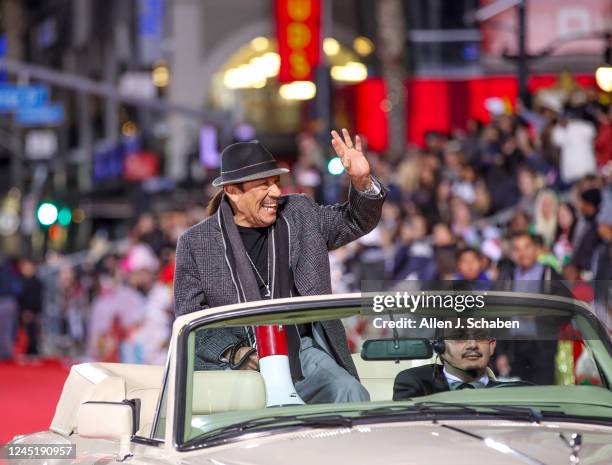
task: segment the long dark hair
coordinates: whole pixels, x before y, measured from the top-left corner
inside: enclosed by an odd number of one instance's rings
[[[208,216],[210,216],[214,215],[217,211],[220,205],[223,198],[224,190],[222,189],[218,191],[217,191],[213,197],[210,200],[207,206],[207,212]]]
[[[569,202],[563,202],[559,204],[559,210],[563,206],[567,207],[570,211],[572,215],[573,219],[572,223],[568,231],[568,241],[572,242],[576,226],[578,222],[578,218],[576,208]],[[562,232],[560,225],[557,222],[557,229],[556,233],[555,240],[557,240]]]

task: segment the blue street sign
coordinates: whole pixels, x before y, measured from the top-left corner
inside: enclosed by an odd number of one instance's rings
[[[164,37],[164,0],[138,0],[138,35],[140,59],[142,64],[150,65],[163,58],[163,52],[162,48]]]
[[[108,144],[102,143],[94,147],[93,156],[93,179],[94,183],[100,183],[120,179],[123,175],[125,152],[121,144]]]
[[[40,85],[28,86],[19,86],[11,84],[0,84],[0,111],[4,112],[17,110],[21,108],[36,107],[40,106],[46,103],[48,98],[48,87]]]
[[[148,36],[156,38],[162,38],[164,19],[164,4],[163,0],[140,0],[138,4],[138,27],[139,35],[144,36]]]
[[[5,34],[0,34],[0,57],[5,58],[7,55],[8,48],[8,44],[7,39]],[[0,69],[0,82],[6,82],[8,79],[8,75],[5,69],[1,68]]]
[[[64,118],[64,108],[62,103],[52,103],[41,106],[28,108],[20,108],[16,113],[16,120],[17,124],[24,127],[31,126],[50,126],[63,124]]]

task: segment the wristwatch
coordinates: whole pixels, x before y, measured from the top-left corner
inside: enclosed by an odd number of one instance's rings
[[[369,187],[360,193],[367,195],[375,196],[379,195],[381,191],[381,187],[380,186],[374,179],[375,178],[371,178],[371,181]]]

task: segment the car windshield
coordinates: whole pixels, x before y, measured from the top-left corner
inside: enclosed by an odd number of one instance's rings
[[[294,425],[346,424],[347,419],[382,418],[400,414],[417,420],[429,415],[468,415],[476,412],[521,419],[551,416],[612,419],[612,350],[606,329],[584,304],[568,299],[512,293],[476,292],[419,293],[421,300],[413,305],[400,292],[358,297],[308,300],[294,299],[289,303],[271,303],[264,307],[208,316],[203,312],[179,338],[177,391],[179,412],[176,436],[178,444],[200,446],[223,435]],[[337,338],[343,328],[349,349],[341,351]],[[480,298],[483,302],[482,308],[457,309]],[[451,298],[453,309],[451,313],[443,300]]]

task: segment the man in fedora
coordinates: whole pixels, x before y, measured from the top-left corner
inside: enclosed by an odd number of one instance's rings
[[[176,258],[175,289],[175,313],[179,315],[211,307],[257,300],[332,293],[328,251],[342,246],[370,232],[379,222],[386,190],[370,173],[370,166],[363,153],[361,141],[357,135],[354,144],[347,130],[343,128],[343,137],[332,130],[332,144],[351,181],[348,202],[332,206],[320,206],[305,195],[280,196],[279,177],[290,170],[279,167],[270,152],[258,141],[236,143],[225,148],[221,156],[221,176],[212,183],[222,189],[209,204],[210,217],[186,231],[178,240]],[[360,383],[349,351],[344,329],[339,319],[312,324],[287,327],[290,367],[296,389],[304,401],[311,403],[364,401],[370,396]],[[258,358],[252,349],[255,345],[251,328],[216,328],[201,331],[202,336],[196,341],[196,369],[258,369]]]

